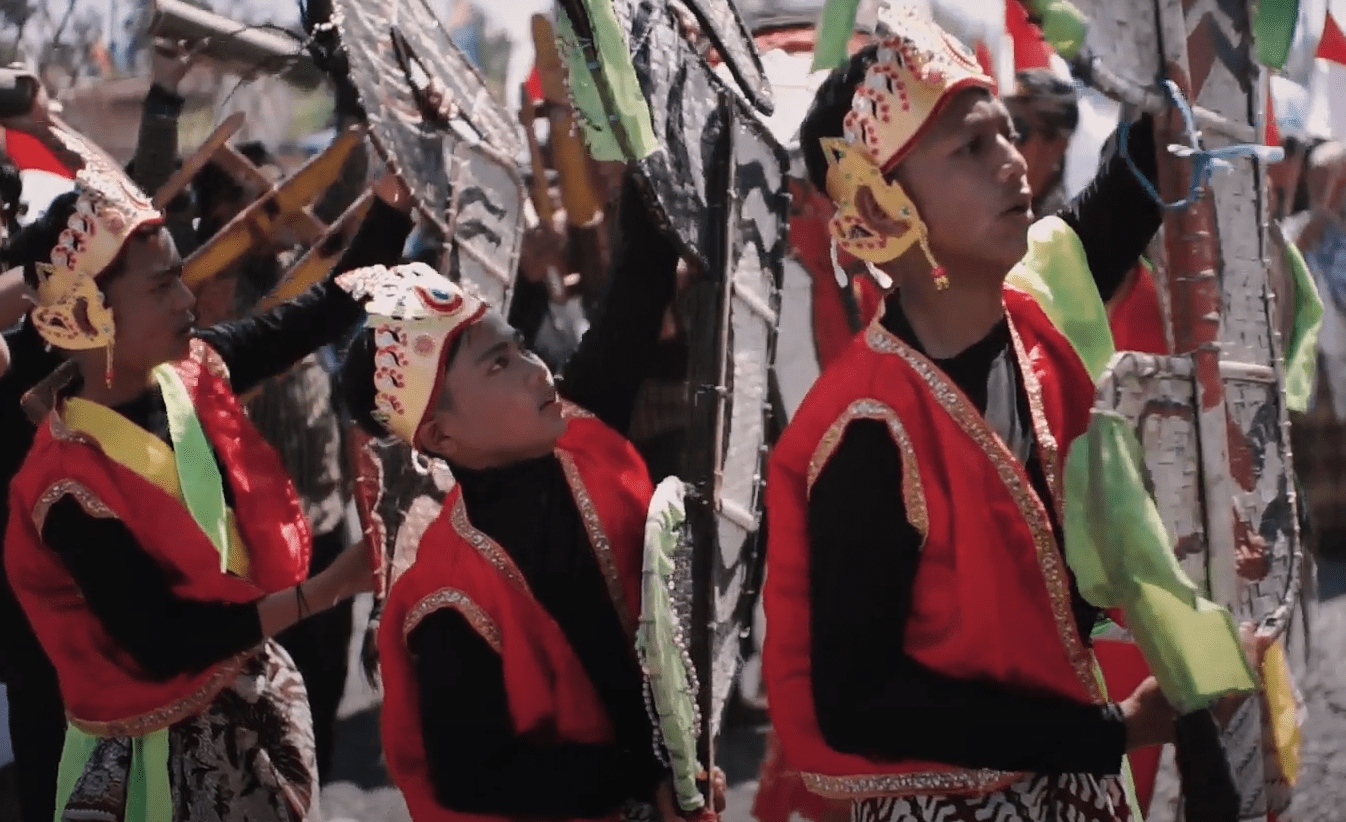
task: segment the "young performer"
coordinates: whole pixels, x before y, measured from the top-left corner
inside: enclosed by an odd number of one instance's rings
[[[349,408],[373,434],[391,434],[450,463],[456,483],[439,517],[422,536],[411,568],[393,581],[381,621],[379,644],[384,686],[383,735],[389,770],[416,821],[459,819],[466,813],[488,818],[607,819],[647,812],[662,775],[634,648],[644,523],[653,488],[645,464],[623,435],[673,293],[677,252],[645,216],[636,186],[628,182],[620,204],[622,243],[602,318],[589,330],[558,381],[504,318],[423,265],[353,272],[338,279],[367,303],[368,327],[353,343],[342,374]],[[672,802],[665,785],[660,803]]]
[[[248,422],[236,397],[351,328],[362,308],[329,280],[269,314],[194,332],[191,295],[180,279],[181,262],[157,212],[119,171],[88,151],[75,191],[61,197],[19,239],[14,250],[39,298],[29,323],[69,360],[29,396],[45,412],[26,460],[12,483],[4,562],[15,594],[56,670],[70,721],[56,795],[62,818],[94,816],[132,820],[262,820],[315,818],[317,793],[312,730],[302,681],[285,653],[266,637],[369,586],[364,549],[352,548],[323,573],[305,583],[311,540],[296,495],[278,459]],[[381,198],[338,270],[395,259],[409,228],[409,197],[390,176],[377,186]]]
[[[1158,210],[1116,158],[1067,213],[1032,228],[1031,192],[1008,114],[972,56],[937,26],[913,15],[895,20],[899,35],[861,52],[824,84],[801,131],[813,180],[838,204],[831,231],[840,248],[881,268],[898,283],[881,316],[822,374],[775,448],[768,480],[769,538],[764,669],[773,724],[788,756],[817,794],[854,800],[856,820],[962,820],[1129,819],[1131,813],[1118,777],[1126,750],[1167,741],[1173,732],[1172,712],[1151,679],[1119,705],[1103,699],[1087,642],[1098,613],[1078,596],[1060,550],[1061,474],[1066,446],[1085,429],[1094,387],[1079,355],[1030,295],[1004,285],[1010,270],[1031,250],[1040,264],[1087,266],[1104,298],[1119,283],[1159,224]],[[1145,120],[1132,133],[1133,160],[1153,175],[1153,149]],[[1101,206],[1115,219],[1098,220]]]

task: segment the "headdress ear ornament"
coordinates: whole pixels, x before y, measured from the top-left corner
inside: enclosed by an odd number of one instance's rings
[[[128,240],[144,226],[163,222],[163,215],[121,170],[74,134],[58,130],[57,136],[84,159],[84,167],[77,173],[74,190],[78,193],[74,208],[52,251],[49,261],[37,264],[36,304],[31,315],[36,330],[49,345],[71,351],[106,348],[105,381],[111,383],[115,328],[114,317],[98,286],[97,278],[116,260]]]
[[[851,111],[845,116],[842,137],[823,139],[822,145],[828,165],[827,190],[838,209],[829,227],[833,238],[842,249],[868,263],[881,265],[902,255],[914,244],[919,244],[930,265],[937,289],[948,288],[948,275],[935,259],[928,242],[928,231],[915,205],[899,183],[886,179],[953,94],[966,88],[979,87],[994,91],[997,83],[983,72],[969,51],[930,20],[913,10],[904,7],[882,17],[889,36],[880,42],[877,58],[855,90]],[[854,200],[862,188],[868,188],[878,206],[893,220],[905,224],[905,230],[894,234],[880,231],[862,216]]]

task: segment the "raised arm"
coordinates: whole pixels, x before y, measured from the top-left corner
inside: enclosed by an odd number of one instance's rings
[[[884,761],[915,759],[964,767],[1047,773],[1118,774],[1126,747],[1126,726],[1118,706],[1087,705],[1055,697],[1025,694],[996,682],[959,680],[933,671],[911,657],[904,648],[905,626],[910,616],[921,552],[921,535],[907,520],[902,494],[902,458],[883,421],[854,421],[813,486],[808,505],[811,575],[811,631],[814,704],[821,732],[832,749]]]
[[[1079,238],[1101,297],[1105,303],[1114,295],[1138,260],[1162,223],[1162,210],[1144,188],[1119,151],[1118,133],[1114,133],[1103,153],[1098,173],[1086,188],[1057,215],[1069,225]],[[1139,171],[1155,186],[1158,177],[1152,117],[1145,115],[1129,126],[1128,153]]]
[[[178,135],[180,118],[186,100],[177,92],[182,81],[194,61],[191,53],[181,43],[170,46],[159,42],[152,50],[151,85],[144,102],[135,154],[129,170],[131,178],[140,188],[151,196],[155,195],[174,173],[179,151]],[[175,199],[166,210],[166,222],[180,253],[186,255],[195,249],[195,240],[191,210],[181,206],[191,201]]]
[[[557,387],[562,396],[592,413],[623,434],[628,429],[637,393],[648,375],[661,331],[664,313],[674,295],[679,254],[671,241],[655,226],[632,172],[627,172],[620,201],[621,245],[613,261],[613,273],[600,316],[596,319],[563,371]]]
[[[391,265],[398,261],[412,226],[410,217],[411,201],[401,183],[391,175],[385,175],[375,186],[377,197],[352,244],[328,277],[291,301],[259,314],[198,331],[197,335],[218,351],[228,367],[235,393],[244,394],[264,380],[285,372],[300,360],[323,346],[338,341],[363,315],[363,306],[335,284],[335,276],[352,269],[374,265]]]

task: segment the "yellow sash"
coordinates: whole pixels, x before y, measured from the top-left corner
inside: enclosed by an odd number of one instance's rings
[[[160,439],[106,406],[73,397],[65,401],[62,418],[66,426],[92,438],[109,457],[158,487],[185,505],[173,451]],[[245,544],[238,532],[233,509],[227,509],[228,549],[227,570],[247,579],[249,568],[249,560]]]

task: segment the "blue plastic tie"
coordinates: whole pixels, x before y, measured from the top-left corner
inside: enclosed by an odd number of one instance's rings
[[[1199,198],[1202,189],[1208,185],[1216,169],[1229,170],[1233,168],[1230,160],[1241,157],[1257,157],[1266,162],[1278,162],[1285,157],[1282,148],[1251,144],[1236,144],[1216,149],[1206,149],[1200,146],[1193,112],[1180,90],[1171,80],[1165,80],[1164,86],[1173,104],[1182,114],[1189,145],[1169,144],[1168,151],[1178,157],[1193,159],[1193,167],[1187,195],[1184,199],[1170,203],[1164,201],[1149,179],[1137,166],[1128,152],[1129,122],[1123,122],[1119,128],[1119,151],[1136,179],[1151,198],[1163,209],[1180,209],[1189,206]]]

